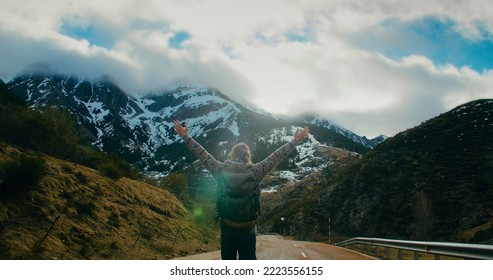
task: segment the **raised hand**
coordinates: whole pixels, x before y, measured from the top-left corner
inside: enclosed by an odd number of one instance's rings
[[[294,135],[294,139],[299,143],[303,142],[304,139],[308,136],[309,132],[309,128],[306,126],[301,130],[302,129],[297,129]]]
[[[183,138],[184,136],[188,134],[188,125],[185,121],[185,126],[182,126],[178,120],[175,120],[174,123],[174,129],[177,134],[181,137]]]

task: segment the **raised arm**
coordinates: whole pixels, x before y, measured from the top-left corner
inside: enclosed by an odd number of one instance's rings
[[[177,134],[183,139],[189,149],[204,165],[207,170],[212,173],[213,176],[216,177],[220,168],[222,164],[221,162],[217,160],[204,149],[201,145],[188,135],[188,126],[186,122],[183,127],[178,120],[174,120],[174,129]]]
[[[292,140],[288,143],[285,144],[279,148],[266,158],[260,162],[253,165],[253,169],[256,176],[259,181],[269,172],[285,157],[299,144],[304,141],[304,139],[308,136],[309,130],[306,126],[302,129],[297,129]]]

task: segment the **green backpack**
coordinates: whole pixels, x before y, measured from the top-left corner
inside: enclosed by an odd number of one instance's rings
[[[255,179],[252,169],[246,164],[230,164],[226,163],[219,175],[218,181],[217,204],[217,209],[219,218],[232,222],[248,222],[255,221],[260,212],[260,205],[259,201],[260,191],[260,183]]]

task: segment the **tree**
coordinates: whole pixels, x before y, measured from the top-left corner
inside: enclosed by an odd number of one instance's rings
[[[161,187],[166,189],[173,193],[178,199],[184,203],[188,201],[190,198],[188,190],[188,181],[187,177],[183,174],[179,173],[171,173],[171,174],[164,178],[160,185]]]
[[[432,222],[432,216],[431,203],[428,197],[424,191],[420,190],[415,193],[414,204],[414,219],[415,217],[414,226],[414,238],[420,240],[425,240],[429,238],[429,233],[431,232]]]

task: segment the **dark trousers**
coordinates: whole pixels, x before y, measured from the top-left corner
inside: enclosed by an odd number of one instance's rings
[[[221,227],[221,258],[224,260],[234,260],[238,259],[243,260],[256,260],[256,228],[246,229],[241,229],[233,228],[223,225]]]

